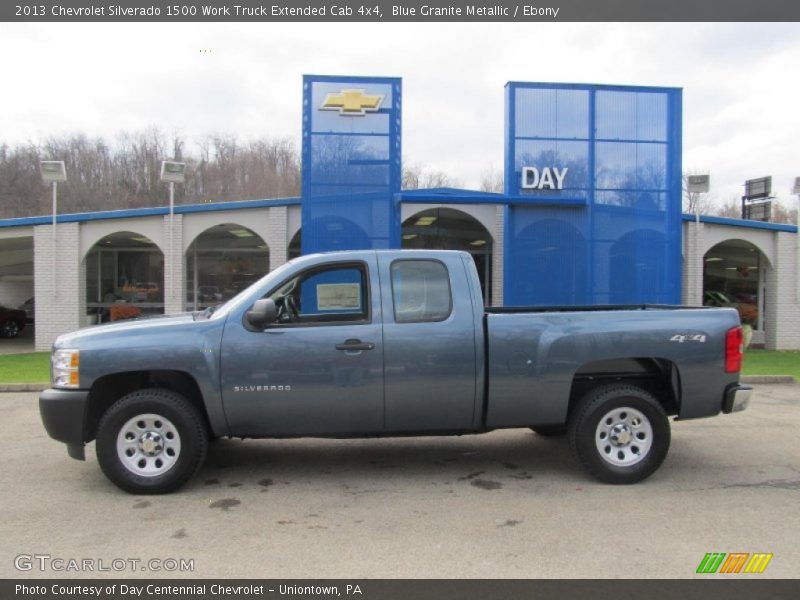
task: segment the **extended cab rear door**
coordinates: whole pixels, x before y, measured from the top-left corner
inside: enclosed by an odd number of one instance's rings
[[[437,253],[434,259],[429,252],[406,252],[400,253],[378,253],[382,292],[385,394],[385,431],[393,432],[472,430],[477,393],[476,386],[476,344],[481,338],[477,335],[472,293],[469,285],[464,261],[459,253]]]

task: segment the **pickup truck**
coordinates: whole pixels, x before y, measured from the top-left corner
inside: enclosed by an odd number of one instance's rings
[[[171,492],[187,482],[202,465],[213,438],[358,437],[483,433],[502,428],[529,428],[544,436],[566,435],[578,461],[598,480],[618,484],[638,482],[652,474],[665,459],[670,443],[670,415],[685,420],[744,410],[753,390],[739,383],[743,338],[736,309],[645,305],[505,308],[484,308],[478,275],[470,255],[459,251],[392,251],[352,251],[302,256],[281,266],[222,305],[199,312],[147,318],[92,327],[58,337],[52,351],[52,387],[40,395],[40,413],[49,436],[66,444],[70,457],[84,459],[84,445],[94,439],[98,463],[108,478],[122,489],[139,494]]]

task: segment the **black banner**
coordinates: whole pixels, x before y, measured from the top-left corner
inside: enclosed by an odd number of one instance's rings
[[[329,2],[290,0],[275,2],[252,0],[34,0],[29,2],[11,0],[0,3],[0,21],[37,22],[180,22],[189,21],[220,22],[353,21],[372,22],[416,22],[435,21],[462,22],[572,22],[617,21],[695,22],[708,21],[726,22],[743,21],[764,22],[800,20],[800,2],[793,0],[546,0],[498,0],[483,3],[459,0],[333,0]]]
[[[42,580],[0,580],[0,597],[4,600],[18,599],[43,600],[117,600],[137,598],[144,600],[206,600],[278,598],[291,598],[295,600],[331,600],[335,598],[350,598],[354,600],[465,600],[473,598],[483,600],[595,600],[599,598],[663,600],[752,600],[756,598],[793,599],[797,597],[797,582],[790,580],[745,579],[733,577],[729,579],[686,580],[365,580],[93,580],[86,579]]]

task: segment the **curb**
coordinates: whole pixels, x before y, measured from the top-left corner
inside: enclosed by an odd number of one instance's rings
[[[796,382],[793,376],[785,375],[764,375],[762,376],[745,376],[741,378],[741,383],[752,384],[792,384]]]
[[[9,392],[38,392],[49,388],[50,384],[38,383],[17,383],[13,384],[0,384],[0,393]]]

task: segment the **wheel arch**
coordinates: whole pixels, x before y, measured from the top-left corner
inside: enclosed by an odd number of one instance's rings
[[[582,365],[575,371],[572,381],[568,407],[568,420],[579,401],[594,388],[612,383],[622,383],[637,386],[651,393],[660,403],[668,415],[676,415],[680,412],[681,396],[681,385],[679,367],[672,360],[656,357],[620,357],[589,362]]]
[[[200,388],[195,379],[187,372],[176,370],[143,370],[139,371],[122,371],[105,375],[97,379],[90,388],[87,407],[85,435],[87,442],[93,440],[96,436],[98,425],[102,416],[117,400],[134,391],[150,388],[160,388],[172,390],[184,396],[201,414],[208,431],[212,431],[208,414]]]

